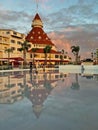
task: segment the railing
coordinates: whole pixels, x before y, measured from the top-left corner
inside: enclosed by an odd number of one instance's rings
[[[10,66],[6,65],[2,65],[1,67],[0,65],[0,70],[8,70],[12,69],[12,68],[11,64]]]

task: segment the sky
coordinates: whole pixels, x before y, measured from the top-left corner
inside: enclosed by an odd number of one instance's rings
[[[98,0],[0,0],[0,28],[8,29],[12,29],[18,32],[27,34],[32,28],[31,27],[32,21],[36,13],[39,13],[44,25],[43,30],[47,33],[49,37],[56,46],[58,50],[60,50],[64,49],[64,51],[68,53],[69,56],[74,57],[71,51],[71,46],[78,46],[80,47],[80,51],[79,56],[80,54],[81,59],[87,58],[91,58],[91,53],[96,51],[98,47]]]

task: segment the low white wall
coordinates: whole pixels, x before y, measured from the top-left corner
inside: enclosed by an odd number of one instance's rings
[[[82,69],[81,71],[81,65],[60,65],[59,68],[59,72],[66,73],[81,73]],[[91,73],[98,74],[98,65],[84,65],[84,70],[85,68],[84,72],[87,73]]]

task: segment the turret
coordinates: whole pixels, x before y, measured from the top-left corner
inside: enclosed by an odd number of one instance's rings
[[[38,13],[37,13],[34,18],[32,22],[32,27],[38,27],[43,28],[43,24],[41,19]]]

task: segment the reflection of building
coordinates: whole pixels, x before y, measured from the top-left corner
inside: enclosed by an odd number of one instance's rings
[[[57,72],[49,72],[45,73],[39,72],[38,74],[26,72],[25,71],[23,72],[17,72],[3,73],[0,77],[0,103],[5,103],[5,104],[9,103],[10,104],[15,102],[24,98],[24,96],[28,98],[32,103],[33,108],[33,112],[34,112],[37,118],[39,117],[43,109],[43,106],[45,101],[50,94],[51,92],[57,85],[58,80],[61,80],[65,76],[66,78],[66,75],[62,75]]]
[[[88,79],[91,79],[98,80],[98,74],[91,74],[85,73],[81,76],[86,78]]]
[[[40,115],[43,109],[43,104],[44,102],[47,98],[51,92],[54,87],[56,87],[57,83],[57,79],[55,79],[55,75],[53,79],[53,75],[54,75],[56,74],[43,73],[45,74],[40,73],[42,74],[37,74],[35,78],[34,79],[29,81],[28,83],[29,93],[28,97],[31,102],[32,102],[33,106],[33,111],[37,118],[39,118]]]
[[[23,98],[22,94],[24,90],[25,89],[21,88],[20,83],[21,85],[21,81],[20,77],[18,78],[13,76],[15,75],[9,73],[8,74],[4,75],[6,76],[0,77],[0,103],[6,103],[4,104],[9,103],[13,103],[17,101],[22,99]]]
[[[51,92],[57,85],[58,80],[62,79],[63,77],[62,75],[57,72],[48,72],[46,73],[39,73],[35,75],[36,74],[31,73],[30,75],[30,79],[27,83],[28,88],[27,92],[28,90],[26,97],[31,101],[33,105],[32,105],[33,107],[33,111],[38,119],[43,109],[44,103],[47,98],[50,94]],[[65,75],[64,75],[65,77],[67,76]]]
[[[0,103],[13,103],[17,101],[22,99],[22,95],[21,90],[17,87],[12,88],[14,89],[6,89],[1,92],[0,93]]]
[[[74,90],[79,90],[80,87],[78,79],[78,73],[74,74],[75,79],[72,83],[71,88]]]
[[[33,110],[37,118],[38,117],[39,117],[41,112],[43,108],[43,104],[49,94],[50,94],[51,90],[50,88],[50,90],[44,87],[40,87],[40,86],[37,88],[32,89],[30,93],[30,97],[29,97],[33,105]]]

